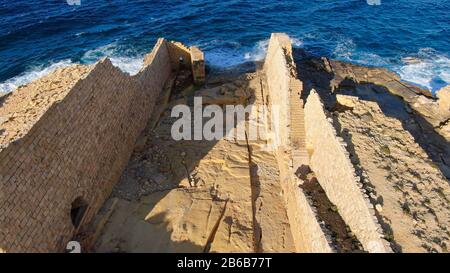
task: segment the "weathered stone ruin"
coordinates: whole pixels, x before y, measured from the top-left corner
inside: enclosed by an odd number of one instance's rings
[[[69,241],[78,241],[85,252],[386,252],[447,251],[450,217],[448,176],[450,163],[448,138],[449,92],[442,89],[435,99],[424,91],[403,83],[388,71],[360,67],[313,56],[294,50],[287,35],[275,32],[271,36],[265,60],[254,71],[238,75],[225,73],[212,76],[206,75],[204,54],[195,45],[189,48],[180,43],[159,39],[137,75],[131,76],[114,67],[107,58],[89,66],[76,65],[60,69],[0,98],[0,251],[5,252],[64,252]],[[170,115],[176,105],[183,105],[194,114],[197,109],[197,97],[202,98],[201,111],[211,105],[220,110],[232,105],[248,107],[249,114],[236,118],[234,127],[226,128],[227,137],[210,140],[174,140],[170,133],[177,118]],[[250,138],[253,127],[267,137]],[[242,133],[237,128],[238,124],[244,124]]]

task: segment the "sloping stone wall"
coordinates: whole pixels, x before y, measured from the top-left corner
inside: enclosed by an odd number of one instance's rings
[[[289,69],[286,57],[285,50],[291,47],[289,38],[286,34],[278,33],[273,33],[271,36],[263,68],[266,76],[269,92],[269,106],[275,114],[274,127],[272,129],[277,137],[277,142],[273,145],[278,146],[287,147],[289,144],[289,102],[290,94],[289,90],[291,77],[291,72]]]
[[[312,90],[305,105],[305,119],[307,144],[310,152],[310,166],[316,175],[320,184],[331,202],[335,204],[339,211],[339,213],[346,223],[357,237],[365,249],[370,252],[389,252],[390,250],[386,241],[381,238],[381,229],[376,220],[372,206],[369,200],[364,198],[359,186],[359,178],[355,175],[355,171],[345,147],[345,142],[337,136],[331,120],[327,116],[320,98],[316,92]]]
[[[136,139],[145,126],[151,114],[155,101],[172,71],[171,59],[166,40],[159,39],[152,52],[145,59],[143,68],[137,76],[132,77],[113,66],[107,58],[99,62],[87,74],[79,78],[73,86],[59,98],[47,106],[43,115],[25,128],[19,138],[10,143],[6,143],[0,153],[0,250],[8,252],[51,252],[64,251],[67,242],[91,220],[107,197],[118,180],[132,152]],[[74,225],[71,212],[75,200],[88,206],[78,226]],[[50,74],[50,84],[39,86],[41,92],[51,91],[58,80],[51,81]],[[1,103],[5,105],[17,94],[13,93]],[[25,105],[32,103],[32,98],[25,98],[20,101]]]
[[[304,192],[299,188],[296,180],[295,179],[291,181],[285,181],[286,188],[285,191],[285,197],[287,201],[287,210],[292,230],[299,231],[299,232],[293,232],[294,240],[296,243],[297,251],[304,253],[331,253],[333,251],[328,240],[319,224],[316,212],[312,209]]]
[[[303,112],[303,105],[300,99],[302,84],[297,78],[292,55],[292,46],[289,36],[283,33],[273,33],[270,38],[269,45],[263,69],[267,80],[267,94],[264,94],[264,100],[271,112],[277,112],[271,115],[273,120],[271,129],[277,140],[273,144],[279,167],[279,180],[282,190],[295,247],[297,252],[333,252],[318,222],[316,217],[294,175],[295,170],[291,167],[294,156],[303,160],[293,160],[305,163],[307,158],[304,135]]]

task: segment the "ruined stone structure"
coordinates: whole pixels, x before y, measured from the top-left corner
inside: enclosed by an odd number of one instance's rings
[[[145,57],[144,66],[138,74],[132,77],[113,66],[109,60],[105,59],[90,67],[75,69],[67,68],[54,73],[60,77],[49,76],[23,87],[2,99],[0,108],[2,116],[0,145],[0,249],[9,252],[22,252],[26,251],[41,252],[64,250],[67,243],[81,227],[91,221],[117,182],[130,156],[137,138],[145,126],[151,114],[157,97],[173,71],[178,69],[178,61],[181,55],[187,59],[187,65],[190,66],[189,52],[178,44],[159,39],[152,52]],[[65,83],[65,78],[70,78],[70,84]],[[60,89],[58,94],[54,92],[55,87]]]
[[[360,179],[355,175],[355,171],[349,157],[344,140],[338,137],[332,124],[330,123],[331,119],[327,116],[319,95],[313,90],[308,97],[305,107],[306,127],[306,134],[309,147],[311,169],[315,172],[319,182],[332,202],[336,205],[341,215],[366,249],[371,252],[386,252],[389,247],[386,242],[382,239],[381,229],[374,214],[373,207],[368,198],[364,199],[364,193],[359,188]]]
[[[348,251],[389,252],[399,242],[408,247],[399,233],[398,242],[387,232],[380,203],[376,212],[366,186],[360,183],[363,179],[361,167],[354,157],[361,154],[350,138],[341,138],[340,119],[357,137],[361,127],[349,127],[350,111],[357,116],[362,107],[378,109],[373,105],[348,96],[331,94],[344,85],[336,65],[325,59],[307,67],[319,67],[319,73],[333,73],[337,76],[329,82],[331,90],[311,89],[311,82],[301,81],[310,73],[296,63],[290,40],[286,34],[273,33],[270,38],[267,55],[259,70],[237,76],[220,75],[215,78],[206,76],[204,55],[199,48],[159,38],[151,53],[145,56],[144,65],[137,75],[131,76],[122,72],[106,58],[91,66],[77,65],[61,69],[0,98],[0,252],[62,252],[70,240],[80,240],[85,251],[112,252],[342,252]],[[216,105],[219,110],[230,104],[250,106],[250,114],[236,121],[245,125],[244,139],[240,139],[232,127],[226,137],[209,141],[187,140],[175,141],[170,134],[174,120],[170,111],[180,103],[193,111],[194,96],[203,97],[203,106]],[[395,95],[401,96],[418,113],[426,113],[425,118],[445,139],[448,122],[448,93],[445,89],[438,94],[439,100],[426,98],[424,93],[389,80],[385,85],[395,85]],[[420,174],[429,181],[439,180],[440,187],[429,191],[445,197],[449,193],[439,166],[431,166]],[[249,139],[251,125],[266,133],[270,138]],[[391,194],[375,172],[373,179],[384,196]],[[374,75],[354,69],[357,83]],[[436,209],[435,216],[446,224],[448,212]],[[415,152],[425,163],[426,153],[417,148]],[[387,212],[398,203],[385,200]],[[363,166],[371,172],[371,165],[362,158]],[[432,106],[427,113],[421,101]],[[373,130],[370,116],[360,119],[367,121]],[[394,233],[401,224],[393,223]],[[380,134],[386,129],[379,125]],[[391,122],[396,131],[399,125]],[[378,110],[377,116],[385,118]]]
[[[205,80],[205,64],[204,55],[202,51],[197,47],[193,46],[190,47],[191,62],[193,77],[194,83],[198,85],[204,84]]]
[[[306,150],[303,104],[299,97],[303,87],[301,82],[297,78],[292,53],[292,47],[290,39],[286,34],[274,33],[271,37],[264,66],[268,84],[268,94],[266,99],[270,102],[270,108],[279,112],[279,127],[273,129],[279,142],[274,144],[280,168],[280,179],[286,201],[286,208],[290,223],[296,251],[301,252],[332,252],[330,245],[319,225],[315,215],[303,192],[298,186],[299,180],[294,174],[298,167],[304,164],[308,165],[308,158]]]

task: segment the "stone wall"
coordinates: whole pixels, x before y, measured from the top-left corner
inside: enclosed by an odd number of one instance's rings
[[[87,74],[80,77],[70,89],[45,108],[45,112],[25,128],[17,139],[3,145],[4,149],[0,151],[0,250],[8,252],[51,252],[64,251],[67,243],[77,232],[82,230],[91,220],[110,193],[128,161],[133,149],[135,141],[147,122],[159,93],[172,71],[171,59],[166,40],[160,39],[152,51],[145,59],[144,68],[137,75],[132,77],[113,66],[107,58],[99,62]],[[51,80],[51,74],[47,85],[38,86],[40,92],[51,91],[60,80]],[[21,93],[14,91],[0,104],[2,108]],[[23,97],[18,105],[32,105],[33,98]],[[20,92],[27,92],[27,88],[36,87],[33,83]]]
[[[286,49],[291,48],[290,39],[286,34],[280,33],[273,33],[271,36],[263,68],[266,75],[270,98],[268,104],[278,117],[275,120],[275,125],[273,129],[275,136],[277,136],[277,143],[273,143],[277,146],[282,146],[287,147],[289,144],[289,102],[290,94],[289,90],[291,78],[291,71],[289,68],[289,63],[286,57],[289,53],[285,54]]]
[[[297,252],[304,253],[329,253],[333,252],[328,239],[320,227],[316,213],[310,205],[305,194],[299,186],[300,180],[292,174],[292,170],[288,165],[289,160],[282,153],[278,153],[277,157],[279,162],[280,170],[280,179],[283,190],[283,194],[286,201],[286,208],[291,228],[295,246]]]
[[[167,42],[167,44],[171,61],[171,66],[172,64],[173,69],[177,70],[181,68],[180,65],[180,58],[184,59],[183,60],[182,65],[183,65],[185,69],[187,69],[191,67],[191,56],[190,49],[182,43],[174,41]]]
[[[359,184],[360,179],[355,175],[355,171],[350,159],[343,140],[337,136],[331,118],[327,117],[325,110],[318,94],[312,89],[305,105],[305,115],[306,135],[308,148],[310,155],[310,166],[316,175],[320,184],[331,202],[335,204],[338,209],[339,213],[346,223],[357,237],[365,249],[370,252],[389,252],[390,249],[386,241],[381,238],[381,229],[375,217],[373,209],[369,199],[364,197]]]
[[[283,33],[273,33],[270,38],[269,45],[263,69],[267,80],[267,87],[268,91],[264,99],[271,112],[277,112],[272,117],[272,127],[269,126],[277,140],[273,144],[279,168],[279,180],[282,190],[295,247],[297,252],[317,252],[322,253],[332,252],[330,245],[318,222],[314,212],[307,200],[305,195],[299,186],[298,181],[294,174],[292,163],[294,161],[305,163],[307,157],[304,136],[303,113],[303,105],[300,98],[300,94],[303,85],[297,78],[292,55],[292,46],[289,36]],[[303,160],[293,160],[295,156]]]
[[[331,81],[332,88],[337,88],[342,81],[346,79],[358,84],[365,84],[370,83],[377,86],[376,88],[383,92],[383,88],[392,94],[400,97],[406,102],[413,111],[419,114],[424,119],[421,126],[434,128],[434,130],[448,141],[450,141],[450,106],[448,102],[450,94],[449,87],[445,87],[441,90],[436,92],[436,97],[433,97],[430,91],[422,89],[406,82],[402,81],[399,75],[384,68],[378,68],[374,67],[370,68],[349,63],[333,60],[327,60],[333,73],[333,78]]]
[[[205,61],[204,54],[199,48],[195,46],[191,46],[190,49],[192,71],[193,75],[193,79],[195,84],[200,85],[204,83],[206,74],[205,71]]]

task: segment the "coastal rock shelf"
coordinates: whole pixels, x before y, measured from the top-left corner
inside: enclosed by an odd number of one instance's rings
[[[265,60],[254,64],[255,69],[244,73],[239,69],[206,74],[204,55],[200,48],[160,39],[144,60],[144,65],[136,76],[121,72],[106,58],[91,66],[75,65],[57,70],[0,98],[0,252],[64,252],[69,241],[79,241],[83,252],[411,252],[448,252],[450,220],[450,201],[449,88],[439,91],[436,98],[426,91],[403,82],[394,74],[384,69],[363,67],[310,55],[302,50],[293,48],[287,34],[273,33],[270,38]],[[235,126],[225,126],[229,120],[223,115],[225,135],[216,139],[176,140],[172,131],[179,118],[172,116],[173,110],[180,105],[193,114],[187,125],[195,129],[195,113],[214,105],[220,110],[239,105],[248,112],[232,117]],[[203,125],[211,119],[203,117]]]

